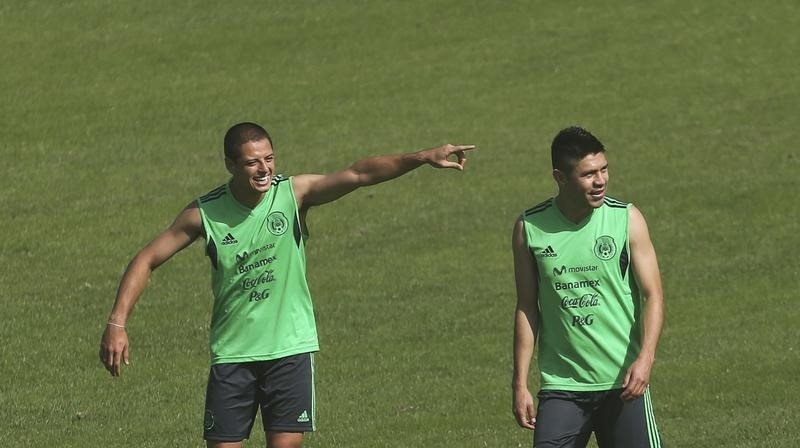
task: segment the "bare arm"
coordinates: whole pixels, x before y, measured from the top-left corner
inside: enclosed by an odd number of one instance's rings
[[[513,397],[513,412],[518,423],[522,428],[535,429],[536,409],[527,383],[531,361],[534,351],[539,322],[538,299],[538,277],[536,265],[528,246],[522,217],[515,225],[512,237],[512,247],[514,258],[514,266],[517,300],[515,315],[514,338],[514,362],[512,383]]]
[[[126,269],[119,286],[115,302],[101,340],[99,358],[113,376],[119,376],[121,372],[121,363],[129,364],[128,352],[129,344],[125,326],[136,302],[147,284],[152,272],[176,253],[195,241],[202,233],[202,223],[199,210],[196,204],[192,202],[177,217],[171,226],[163,232],[137,253]]]
[[[644,321],[641,352],[638,357],[630,367],[625,378],[624,390],[621,397],[626,400],[634,399],[643,395],[648,385],[651,370],[664,319],[664,310],[662,284],[655,250],[651,241],[646,221],[638,209],[632,205],[630,212],[629,232],[633,273],[638,284],[644,303]]]
[[[475,148],[471,145],[454,146],[450,144],[413,153],[370,157],[359,161],[346,169],[327,175],[318,175],[310,174],[294,176],[293,181],[293,188],[300,210],[304,211],[312,206],[321,205],[335,200],[351,192],[360,187],[373,185],[396,178],[425,164],[429,164],[438,168],[449,168],[462,170],[466,161],[465,151]],[[451,161],[447,158],[455,153],[458,161]]]

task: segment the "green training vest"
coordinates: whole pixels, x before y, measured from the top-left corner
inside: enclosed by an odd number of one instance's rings
[[[305,237],[301,232],[296,202],[289,177],[276,176],[261,202],[253,209],[246,208],[234,198],[227,183],[197,199],[207,240],[206,253],[212,264],[212,287],[214,299],[210,332],[211,364],[269,360],[319,350],[311,297],[305,276],[306,272],[304,247]]]
[[[542,390],[590,391],[607,390],[622,387],[625,373],[640,352],[640,300],[631,268],[628,235],[629,205],[606,196],[603,206],[595,209],[582,223],[576,224],[563,215],[552,198],[524,212],[523,217],[528,245],[538,270],[538,302],[540,318],[538,359]]]

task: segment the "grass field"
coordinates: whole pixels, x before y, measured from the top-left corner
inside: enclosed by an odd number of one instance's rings
[[[121,275],[132,254],[169,223],[185,204],[226,180],[221,151],[222,136],[229,125],[244,120],[260,121],[273,135],[280,172],[330,172],[366,155],[419,149],[447,142],[479,145],[463,173],[422,168],[394,182],[363,190],[310,213],[309,271],[322,347],[317,359],[318,431],[307,438],[307,447],[530,447],[531,434],[516,427],[510,412],[511,343],[514,300],[509,232],[518,213],[555,192],[549,173],[549,142],[558,130],[573,123],[588,127],[605,142],[611,162],[611,195],[635,202],[647,217],[664,276],[667,316],[652,382],[658,424],[669,447],[800,447],[800,377],[798,223],[800,82],[800,5],[795,2],[708,1],[616,2],[339,1],[206,3],[202,2],[8,1],[0,3],[0,122],[2,239],[0,243],[0,441],[16,447],[151,447],[202,446],[202,406],[208,364],[207,335],[211,301],[208,263],[199,245],[182,252],[156,272],[131,321],[132,365],[113,381],[97,361],[98,342]],[[259,422],[247,446],[264,446]]]

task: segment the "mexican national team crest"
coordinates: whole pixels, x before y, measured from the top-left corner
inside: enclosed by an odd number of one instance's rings
[[[267,220],[267,227],[270,232],[275,235],[279,236],[285,233],[288,228],[288,221],[284,214],[280,211],[276,211],[268,215]]]
[[[615,242],[613,238],[609,236],[605,235],[597,238],[594,248],[594,252],[597,257],[602,260],[609,260],[615,256],[617,250]]]
[[[204,420],[204,430],[209,431],[214,428],[214,419],[213,412],[209,409],[207,409],[205,413]]]

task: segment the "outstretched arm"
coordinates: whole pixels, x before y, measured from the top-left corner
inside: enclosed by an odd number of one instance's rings
[[[112,376],[120,376],[122,363],[129,364],[129,345],[126,327],[128,318],[135,304],[145,287],[153,270],[165,262],[176,253],[189,245],[202,234],[202,221],[196,203],[192,203],[181,212],[171,226],[159,235],[140,251],[129,264],[121,280],[114,305],[101,339],[99,355],[101,361]]]
[[[664,315],[663,294],[660,273],[654,248],[650,238],[646,222],[640,211],[632,205],[630,212],[629,232],[633,272],[640,289],[644,303],[644,322],[641,352],[638,357],[633,363],[626,374],[621,396],[622,400],[632,400],[643,395],[649,383],[650,372],[655,358],[655,354],[663,323]]]
[[[538,280],[536,266],[528,246],[522,218],[520,218],[515,225],[512,238],[512,245],[516,286],[517,302],[515,313],[514,338],[514,346],[513,353],[514,359],[512,385],[513,401],[513,406],[512,410],[519,425],[524,428],[535,429],[536,415],[536,409],[527,382],[538,330],[539,319],[538,302]]]
[[[463,170],[466,159],[465,152],[474,148],[473,144],[456,146],[448,144],[439,147],[411,153],[370,157],[359,161],[346,169],[327,175],[304,174],[293,177],[293,188],[300,210],[306,210],[312,206],[321,205],[335,200],[351,192],[360,187],[373,185],[393,179],[426,164],[439,168],[448,168]],[[456,155],[456,161],[447,160],[452,155]]]

